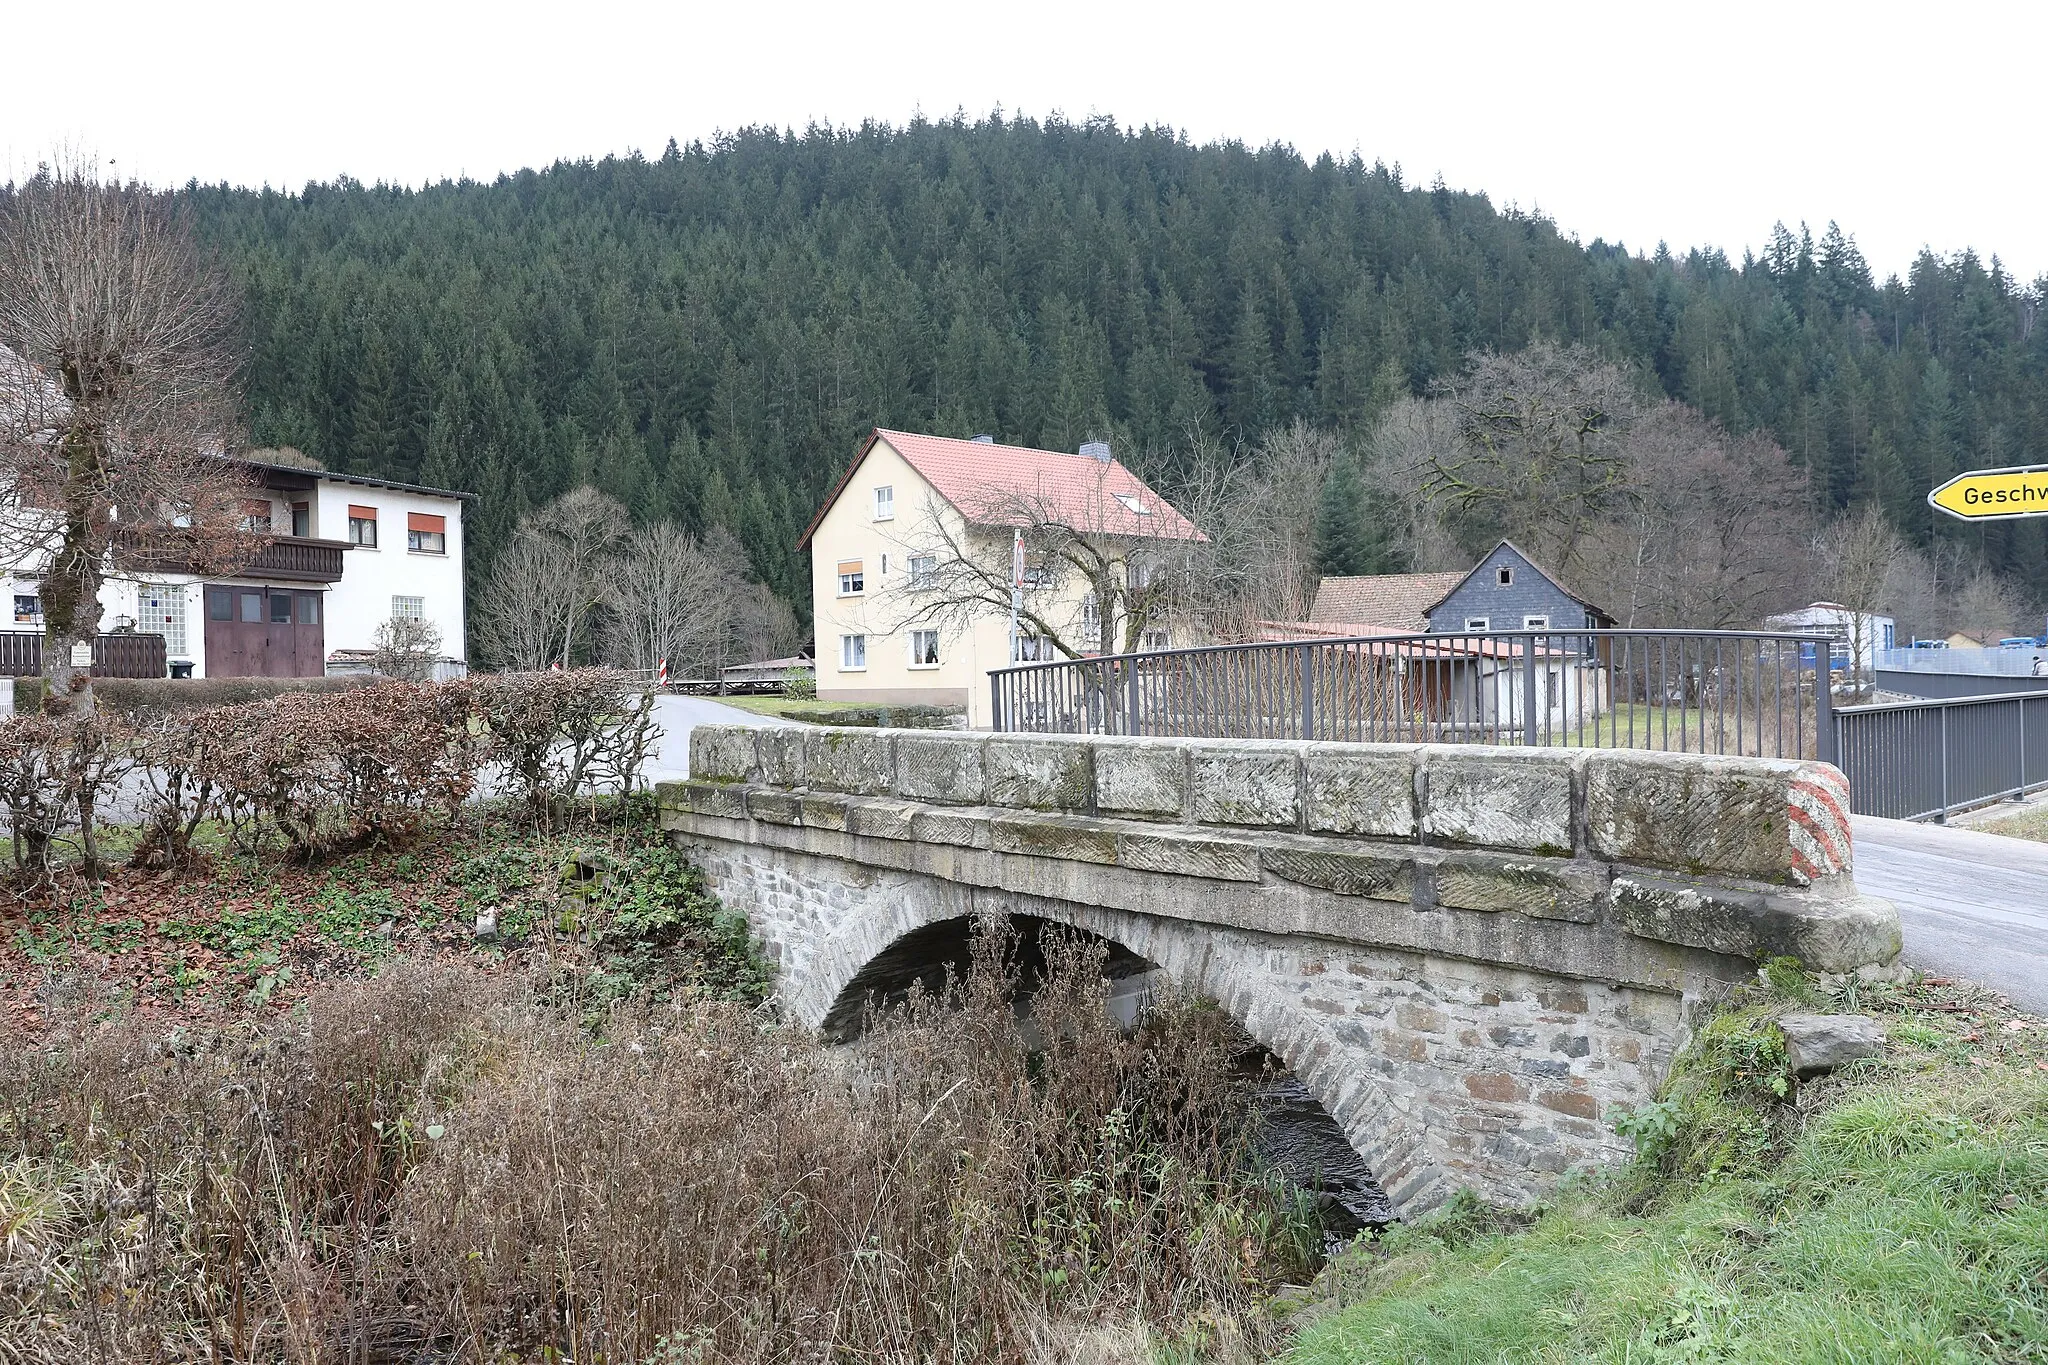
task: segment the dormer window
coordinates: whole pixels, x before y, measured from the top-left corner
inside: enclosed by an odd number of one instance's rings
[[[1512,586],[1514,579],[1514,571],[1512,566],[1502,565],[1497,570],[1497,579],[1500,586]]]

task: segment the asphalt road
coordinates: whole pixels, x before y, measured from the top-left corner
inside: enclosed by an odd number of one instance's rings
[[[667,694],[659,694],[655,700],[655,719],[664,731],[645,774],[650,781],[680,780],[688,776],[689,730],[697,724],[743,724],[768,727],[788,727],[799,723],[778,718],[759,715],[720,703],[710,698]]]
[[[1893,901],[1902,918],[1905,962],[1934,973],[1969,978],[2003,992],[2024,1009],[2048,1014],[2048,844],[1952,827],[1859,816],[1854,819],[1856,883],[1861,891]]]

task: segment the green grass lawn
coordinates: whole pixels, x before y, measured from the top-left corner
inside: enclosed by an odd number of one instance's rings
[[[726,696],[711,698],[722,704],[757,714],[790,718],[806,718],[817,717],[821,722],[831,714],[849,709],[849,704],[844,702],[821,701],[814,698],[793,698],[771,695],[750,695],[746,696]]]
[[[1800,731],[1788,723],[1782,735],[1768,717],[1761,729],[1752,707],[1741,719],[1696,707],[1660,706],[1643,703],[1622,703],[1577,727],[1553,729],[1546,742],[1552,747],[1630,748],[1655,751],[1727,753],[1772,756],[1799,754]],[[1813,718],[1809,712],[1804,728],[1806,753],[1813,753]]]
[[[1336,1261],[1321,1281],[1324,1307],[1286,1358],[1293,1365],[1363,1365],[1367,1362],[1936,1362],[2048,1360],[2048,1027],[1969,987],[1904,987],[1875,1002],[1893,1043],[1887,1059],[1738,1109],[1763,1122],[1742,1142],[1692,1146],[1678,1175],[1647,1167],[1567,1193],[1527,1223],[1463,1203]],[[1677,1103],[1677,1148],[1728,1121],[1728,1109]]]
[[[957,709],[918,705],[885,705],[829,700],[788,698],[779,696],[727,696],[714,699],[724,704],[753,713],[818,724],[878,724],[886,715],[888,724],[924,726],[961,714]]]

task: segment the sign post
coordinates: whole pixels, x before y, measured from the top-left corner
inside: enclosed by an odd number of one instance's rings
[[[2048,465],[2034,465],[1962,472],[1929,492],[1927,500],[1932,507],[1966,521],[1993,521],[2048,516]]]
[[[1025,567],[1025,556],[1021,528],[1013,532],[1011,575],[1011,600],[1009,630],[1009,664],[1018,663],[1018,645]]]

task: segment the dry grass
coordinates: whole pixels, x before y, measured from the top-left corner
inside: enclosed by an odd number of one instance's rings
[[[1982,824],[1976,827],[1984,832],[2041,842],[2048,842],[2048,802],[2031,807],[2022,813]]]
[[[592,1029],[519,979],[408,965],[312,995],[295,1016],[169,1036],[132,1015],[96,1019],[88,1001],[43,1036],[0,1037],[0,1360],[127,1360],[764,1362],[1134,1360],[1172,1341],[1242,1357],[1266,1344],[1254,1309],[1274,1283],[1304,1272],[1316,1235],[1284,1192],[1247,1168],[1247,1097],[1231,1063],[1239,1039],[1212,1009],[1170,1000],[1130,1036],[1108,1022],[1097,948],[1060,944],[1033,1013],[1044,1051],[1026,1050],[997,940],[989,935],[953,1000],[920,999],[881,1020],[857,1049],[830,1050],[735,1003],[618,1004]]]

